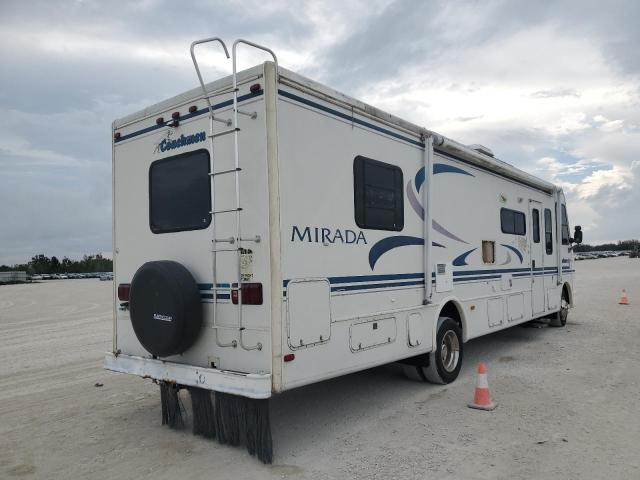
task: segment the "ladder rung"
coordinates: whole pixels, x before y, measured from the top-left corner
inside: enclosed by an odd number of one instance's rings
[[[233,128],[226,130],[225,130],[209,135],[210,138],[214,138],[226,135],[232,133],[237,132],[235,131],[240,131],[240,128],[236,127],[237,128]]]
[[[237,252],[238,250],[238,248],[232,248],[234,249],[229,248],[231,249],[214,249],[211,251],[216,253],[219,252]]]
[[[226,213],[233,212],[241,211],[243,209],[240,207],[238,208],[230,209],[214,211],[208,212],[213,215],[214,215],[222,213]]]
[[[218,291],[218,290],[222,291],[239,290],[241,289],[238,287],[216,287],[211,289],[211,290]]]
[[[225,238],[215,238],[214,241],[218,243],[231,243],[231,244],[235,243],[235,237],[229,237]]]
[[[226,170],[210,173],[208,174],[213,177],[214,176],[222,175],[236,172],[240,172],[242,169],[243,168],[239,167],[237,168]]]

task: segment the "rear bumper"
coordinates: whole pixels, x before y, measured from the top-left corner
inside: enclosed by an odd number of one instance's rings
[[[112,371],[131,374],[163,381],[174,382],[181,385],[190,386],[258,399],[265,399],[271,397],[271,374],[246,374],[215,369],[205,368],[122,354],[116,355],[112,353],[106,353],[104,368]]]

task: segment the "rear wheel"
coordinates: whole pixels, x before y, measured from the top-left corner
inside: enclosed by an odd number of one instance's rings
[[[561,300],[561,304],[560,309],[555,316],[551,318],[550,325],[553,327],[565,327],[568,316],[569,306],[570,306],[569,301],[567,290],[563,289]]]
[[[453,382],[457,377],[461,369],[463,354],[462,332],[457,322],[453,319],[449,317],[440,317],[438,321],[437,342],[436,350],[423,357],[426,361],[419,365],[414,363],[402,365],[406,376],[412,379],[440,384],[447,384]]]

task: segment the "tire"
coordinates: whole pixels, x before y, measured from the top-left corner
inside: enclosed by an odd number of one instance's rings
[[[440,384],[447,384],[453,382],[459,374],[462,365],[463,355],[463,349],[462,332],[457,322],[453,319],[449,317],[440,317],[438,321],[438,327],[436,339],[436,350],[422,357],[417,357],[411,361],[403,364],[403,368],[406,376],[414,380],[420,380],[431,383]],[[416,365],[416,359],[425,358],[421,365]]]
[[[550,322],[550,326],[559,328],[565,326],[567,321],[568,315],[569,305],[569,300],[568,295],[566,289],[563,288],[561,299],[561,307],[559,311],[552,317]]]
[[[172,261],[152,261],[142,265],[135,274],[131,283],[129,306],[132,326],[137,338],[146,350],[157,357],[166,357],[182,353],[193,345],[201,331],[203,316],[199,289],[191,273],[182,264]]]

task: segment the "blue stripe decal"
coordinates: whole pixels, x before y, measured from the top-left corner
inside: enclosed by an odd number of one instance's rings
[[[214,287],[212,283],[204,283],[202,284],[198,284],[198,288],[201,290],[210,290]],[[230,284],[228,283],[218,283],[216,284],[218,288],[230,288]]]
[[[422,287],[424,281],[418,280],[420,281],[413,281],[389,283],[378,283],[363,285],[348,285],[333,287],[331,287],[331,292],[339,292],[376,289],[387,289],[408,286]],[[454,278],[454,282],[459,285],[462,284],[486,281],[500,279],[502,275],[485,275],[483,276],[469,276]],[[530,271],[514,274],[514,277],[525,278],[531,275]],[[546,273],[541,271],[533,273],[536,276],[543,276],[552,275],[552,273]],[[286,297],[286,290],[283,290],[283,297]],[[288,283],[288,279],[282,282],[284,283]],[[436,282],[432,279],[432,283]]]
[[[458,167],[441,163],[434,163],[432,169],[433,174],[448,173],[457,173],[467,175],[474,177],[474,175]],[[425,172],[424,167],[421,167],[416,174],[414,182],[415,182],[416,191],[419,192],[425,180]]]
[[[435,163],[433,166],[433,174],[446,173],[457,173],[474,177],[474,175],[462,169],[455,166],[439,163]]]
[[[510,269],[499,269],[477,270],[462,270],[454,271],[452,275],[457,276],[491,274],[498,274],[518,272],[529,272],[531,268],[514,268]]]
[[[468,265],[466,262],[466,257],[478,248],[474,248],[460,255],[456,258],[453,260],[452,265],[455,266],[463,266]]]
[[[423,285],[423,281],[413,281],[390,283],[383,283],[363,285],[349,285],[334,287],[330,288],[332,292],[359,290],[369,289],[388,288],[416,285]]]
[[[156,130],[167,127],[174,119],[171,120],[159,125],[154,125],[120,137],[119,139],[115,139],[113,143],[118,143],[131,138]],[[179,121],[183,121],[195,117],[208,113],[209,111],[208,107],[183,115],[178,118]],[[257,97],[262,95],[264,93],[263,89],[256,92],[243,95],[238,97],[238,102]],[[228,101],[221,102],[212,106],[214,110],[224,108],[233,105],[233,100],[226,100]]]
[[[333,115],[353,123],[358,124],[414,145],[424,148],[424,143],[409,138],[387,129],[359,119],[352,115],[346,114],[323,105],[283,90],[278,89],[278,93],[285,97],[306,105]]]
[[[423,275],[420,271],[415,273],[391,274],[353,276],[339,276],[327,277],[331,285],[343,285],[337,287],[331,287],[332,291],[350,290],[360,288],[382,288],[377,285],[382,285],[391,287],[399,285],[412,284],[422,284]],[[512,268],[510,269],[463,270],[453,271],[454,281],[465,281],[473,279],[500,278],[502,274],[511,273],[515,276],[527,276],[531,275],[531,268]],[[549,275],[557,273],[557,267],[541,267],[535,269],[534,275]],[[388,281],[383,284],[379,283],[360,286],[350,286],[341,284],[373,282],[379,282],[382,281]],[[283,288],[286,288],[290,280],[286,278],[283,282]],[[394,280],[413,280],[417,281],[409,282],[397,282],[393,283]],[[432,273],[432,279],[436,274]]]
[[[404,236],[398,236],[388,237],[379,241],[372,246],[369,252],[369,264],[371,269],[373,270],[378,259],[385,253],[393,249],[404,246],[413,245],[424,245],[424,240],[422,237]]]
[[[353,283],[386,280],[393,280],[414,279],[423,278],[423,273],[390,274],[372,275],[356,276],[328,277],[329,282],[332,284]],[[290,280],[283,280],[283,287],[287,286]]]
[[[502,277],[499,275],[490,275],[488,276],[476,276],[460,278],[454,278],[453,281],[456,282],[478,280],[498,279]]]
[[[504,244],[499,244],[502,246],[513,251],[518,257],[521,264],[523,261],[523,256],[521,252],[516,248],[512,246]]]
[[[228,294],[220,294],[220,293],[216,295],[218,299],[226,300],[230,299],[230,295]],[[199,296],[203,299],[213,299],[213,294],[202,294]]]
[[[416,174],[414,181],[415,183],[416,192],[420,193],[420,189],[425,180],[425,176],[424,171],[425,173],[424,167],[421,167]]]

